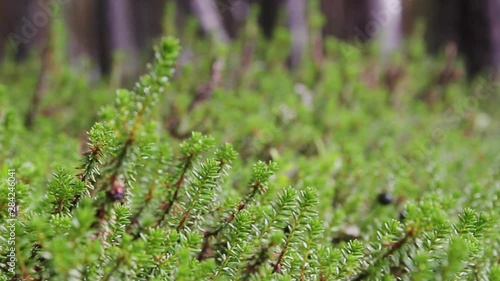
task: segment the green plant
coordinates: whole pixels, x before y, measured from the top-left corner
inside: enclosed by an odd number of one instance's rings
[[[283,66],[283,49],[288,39],[286,32],[280,30],[277,39],[269,45],[259,43],[254,32],[222,50],[205,55],[209,42],[190,42],[195,54],[194,61],[178,68],[176,77],[173,71],[180,48],[176,39],[165,39],[157,46],[153,64],[132,90],[117,90],[114,104],[101,107],[98,121],[90,128],[84,141],[77,139],[79,127],[94,118],[93,103],[85,102],[76,106],[82,120],[67,118],[63,127],[49,115],[40,118],[30,131],[22,125],[26,99],[2,98],[15,96],[34,76],[19,77],[17,71],[6,66],[4,70],[20,80],[0,87],[2,107],[0,111],[0,171],[7,180],[0,183],[0,280],[500,280],[497,249],[500,245],[498,204],[500,171],[495,130],[498,126],[498,113],[488,105],[497,101],[493,93],[476,94],[475,82],[460,81],[430,89],[441,94],[440,99],[428,105],[416,98],[434,77],[429,68],[438,71],[442,62],[429,59],[420,52],[421,42],[416,42],[392,63],[397,67],[407,64],[407,75],[392,88],[383,77],[385,70],[374,67],[374,54],[330,40],[321,71],[308,64],[296,74],[290,74]],[[215,58],[227,65],[222,71],[223,78],[206,99],[199,86],[211,82],[214,73],[207,73]],[[253,45],[255,59],[246,66],[236,67],[246,59],[239,54]],[[9,271],[10,241],[14,241],[15,275]],[[55,82],[47,101],[55,100],[60,89]],[[105,89],[99,86],[88,94],[98,97]],[[81,80],[68,70],[68,83]],[[379,203],[381,193],[394,199]],[[15,183],[15,207],[11,203],[13,184]],[[187,34],[185,41],[193,40],[194,31]],[[475,98],[478,106],[465,106]]]

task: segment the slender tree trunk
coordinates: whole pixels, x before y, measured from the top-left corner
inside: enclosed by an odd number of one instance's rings
[[[491,67],[492,51],[490,26],[488,7],[488,0],[476,0],[472,2],[467,0],[462,0],[460,14],[459,24],[458,28],[459,38],[458,45],[465,55],[467,64],[467,72],[471,75],[476,75],[487,68]]]
[[[124,56],[117,60],[113,57],[113,71],[119,86],[123,81],[127,81],[137,75],[139,66],[139,53],[135,37],[136,31],[134,23],[134,13],[139,12],[133,10],[132,2],[129,0],[118,1],[114,0],[107,0],[107,18],[109,27],[110,49],[112,53],[118,52]]]
[[[242,26],[247,19],[249,14],[250,8],[250,4],[248,0],[216,0],[219,12],[222,18],[223,23],[226,30],[231,38],[236,38]]]
[[[370,22],[370,8],[374,7],[374,0],[345,0],[344,7],[344,31],[348,38],[352,38],[357,37],[363,40],[367,40],[371,39],[375,36],[378,31],[376,25]]]
[[[402,0],[403,6],[403,35],[412,35],[415,30],[415,24],[416,20],[423,20],[430,27],[429,20],[432,13],[433,5],[433,0],[411,1],[406,0]]]
[[[182,0],[168,0],[171,1],[176,1],[176,11],[177,15],[176,20],[179,28],[179,32],[185,25],[187,16],[189,15],[190,11],[190,1]]]
[[[98,39],[98,34],[102,29],[102,33],[106,33],[101,24],[103,20],[98,14],[103,10],[99,9],[99,3],[95,0],[90,0],[86,1],[71,1],[65,10],[66,14],[66,18],[68,25],[68,34],[69,40],[68,44],[69,50],[69,59],[72,66],[78,69],[82,67],[81,63],[85,59],[90,59],[96,61],[95,67],[89,71],[89,79],[94,80],[99,79],[104,69],[106,68],[102,67],[104,58],[103,49],[100,45],[104,43]]]
[[[494,70],[500,82],[500,0],[489,0],[488,6],[490,27],[491,37],[492,61]]]
[[[307,45],[308,39],[308,28],[306,16],[307,10],[306,4],[306,0],[287,0],[286,4],[288,13],[288,23],[292,36],[292,47],[290,61],[290,67],[295,68],[299,65]]]
[[[137,41],[137,45],[140,50],[147,50],[151,48],[151,43],[152,39],[157,37],[162,34],[162,22],[165,9],[166,0],[150,0],[148,1],[132,1],[132,9],[134,17],[134,21],[136,29],[135,37]]]
[[[260,4],[259,23],[264,34],[266,38],[270,38],[273,36],[274,30],[276,26],[279,12],[279,0],[260,0]]]
[[[226,43],[229,41],[229,37],[224,28],[219,15],[216,3],[212,0],[191,0],[191,6],[195,15],[198,17],[202,28],[204,32],[214,37],[215,40],[222,43]]]
[[[370,24],[370,9],[376,5],[373,4],[376,0],[322,0],[321,5],[322,9],[325,14],[327,21],[324,29],[325,35],[333,35],[342,39],[347,39],[360,38],[363,40],[371,39],[375,34],[376,30],[376,26]]]
[[[402,0],[377,0],[372,3],[373,7],[370,8],[370,19],[377,23],[379,31],[378,30],[381,42],[383,55],[386,56],[396,49],[400,44],[402,33],[402,23],[403,5]]]
[[[0,62],[4,52],[4,48],[6,44],[9,44],[8,37],[9,33],[13,32],[15,24],[14,23],[14,19],[12,11],[14,10],[13,7],[20,2],[16,2],[5,0],[0,0],[0,21],[1,19],[0,26]]]
[[[125,50],[133,54],[134,44],[134,26],[132,6],[130,1],[125,1],[107,0],[107,19],[109,23],[110,29],[110,38],[111,48],[115,50]]]
[[[343,39],[347,39],[347,35],[345,31],[345,12],[344,14],[345,6],[345,0],[321,0],[321,8],[326,18],[326,24],[324,25],[323,32],[326,35],[333,35],[339,38]]]
[[[36,42],[40,41],[42,31],[44,28],[44,24],[40,24],[40,26],[33,22],[33,15],[36,10],[35,1],[21,0],[16,1],[4,0],[0,0],[0,37],[0,58],[1,58],[3,50],[6,44],[15,49],[16,59],[21,60],[25,58],[30,47]],[[39,3],[44,3],[44,1]]]
[[[429,25],[429,38],[430,46],[432,51],[439,51],[442,47],[451,42],[455,43],[459,48],[460,52],[465,55],[468,75],[473,76],[486,69],[498,68],[498,64],[499,57],[498,53],[499,37],[499,0],[477,0],[473,1],[465,0],[441,0],[433,2],[432,13]]]

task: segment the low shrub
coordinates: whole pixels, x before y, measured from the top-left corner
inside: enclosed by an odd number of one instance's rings
[[[93,102],[84,101],[66,114],[40,116],[31,130],[22,123],[28,99],[0,98],[0,169],[4,180],[0,184],[1,280],[500,280],[498,199],[500,194],[498,144],[498,114],[491,106],[497,99],[495,85],[459,80],[444,84],[431,82],[443,63],[424,58],[417,41],[387,69],[377,68],[372,51],[353,48],[336,41],[329,42],[327,56],[321,67],[308,62],[296,73],[290,74],[283,63],[282,49],[288,36],[282,32],[271,45],[255,46],[253,63],[243,64],[248,53],[238,55],[259,40],[245,38],[224,50],[214,50],[214,56],[200,59],[200,70],[194,62],[177,66],[178,74],[173,71],[180,49],[177,39],[163,39],[155,50],[154,62],[131,90],[117,90],[113,105],[103,105],[96,118]],[[97,118],[84,139],[79,138],[79,129]],[[56,99],[57,91],[64,84],[54,83],[47,100]],[[1,86],[2,97],[12,97],[11,86]],[[107,87],[101,86],[89,96],[99,95]],[[20,88],[30,77],[17,77]],[[195,46],[193,50],[206,49],[206,45]],[[71,81],[80,79],[68,73]]]

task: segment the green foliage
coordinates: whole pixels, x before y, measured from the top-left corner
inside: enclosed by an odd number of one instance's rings
[[[34,75],[21,75],[17,72],[36,73],[34,59],[14,71],[9,61],[1,68],[0,109],[0,280],[500,280],[499,252],[500,245],[498,199],[500,195],[497,129],[499,125],[495,84],[458,80],[445,85],[428,84],[438,76],[444,60],[425,57],[421,42],[414,38],[385,68],[378,65],[373,50],[328,39],[326,54],[320,65],[314,65],[311,53],[303,67],[291,74],[283,65],[290,36],[281,30],[271,44],[260,42],[254,19],[247,24],[245,36],[223,49],[194,38],[194,29],[181,38],[193,54],[188,63],[175,65],[181,52],[177,39],[163,39],[155,50],[154,61],[131,90],[117,90],[114,99],[97,97],[110,90],[108,85],[87,85],[77,72],[67,69],[53,70],[44,102],[57,108],[56,114],[41,114],[31,129],[24,128],[22,120],[30,98],[14,98],[34,84]],[[225,62],[217,87],[212,86],[214,60]],[[88,99],[68,109],[64,101],[88,91]],[[12,245],[16,255],[15,276],[7,263]],[[15,180],[15,207],[10,206],[11,189],[10,172]],[[376,201],[380,193],[392,196],[386,206]],[[310,26],[317,28],[323,19],[312,16]],[[391,83],[398,68],[406,74]],[[440,98],[430,101],[425,98],[436,95]]]

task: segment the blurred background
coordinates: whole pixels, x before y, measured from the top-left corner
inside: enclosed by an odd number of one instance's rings
[[[292,39],[287,64],[289,68],[299,67],[306,49],[312,47],[320,60],[325,40],[330,35],[359,46],[367,41],[379,40],[381,60],[396,52],[406,36],[413,33],[420,23],[427,28],[421,34],[430,53],[438,53],[446,48],[449,56],[461,55],[464,59],[466,71],[469,77],[487,71],[498,70],[500,66],[500,0],[337,0],[126,0],[0,0],[0,60],[6,56],[14,56],[17,62],[27,59],[34,50],[50,50],[51,24],[55,17],[62,18],[67,32],[66,45],[71,65],[77,68],[86,60],[92,67],[88,68],[89,77],[95,79],[110,74],[114,68],[115,54],[122,54],[119,78],[127,81],[141,73],[141,67],[151,53],[151,46],[158,37],[165,34],[181,35],[194,18],[198,37],[209,38],[222,45],[241,37],[247,21],[254,15],[261,35],[260,40],[272,40],[278,27],[288,28]],[[316,7],[322,14],[311,13],[311,7]],[[320,26],[317,33],[311,26]]]

